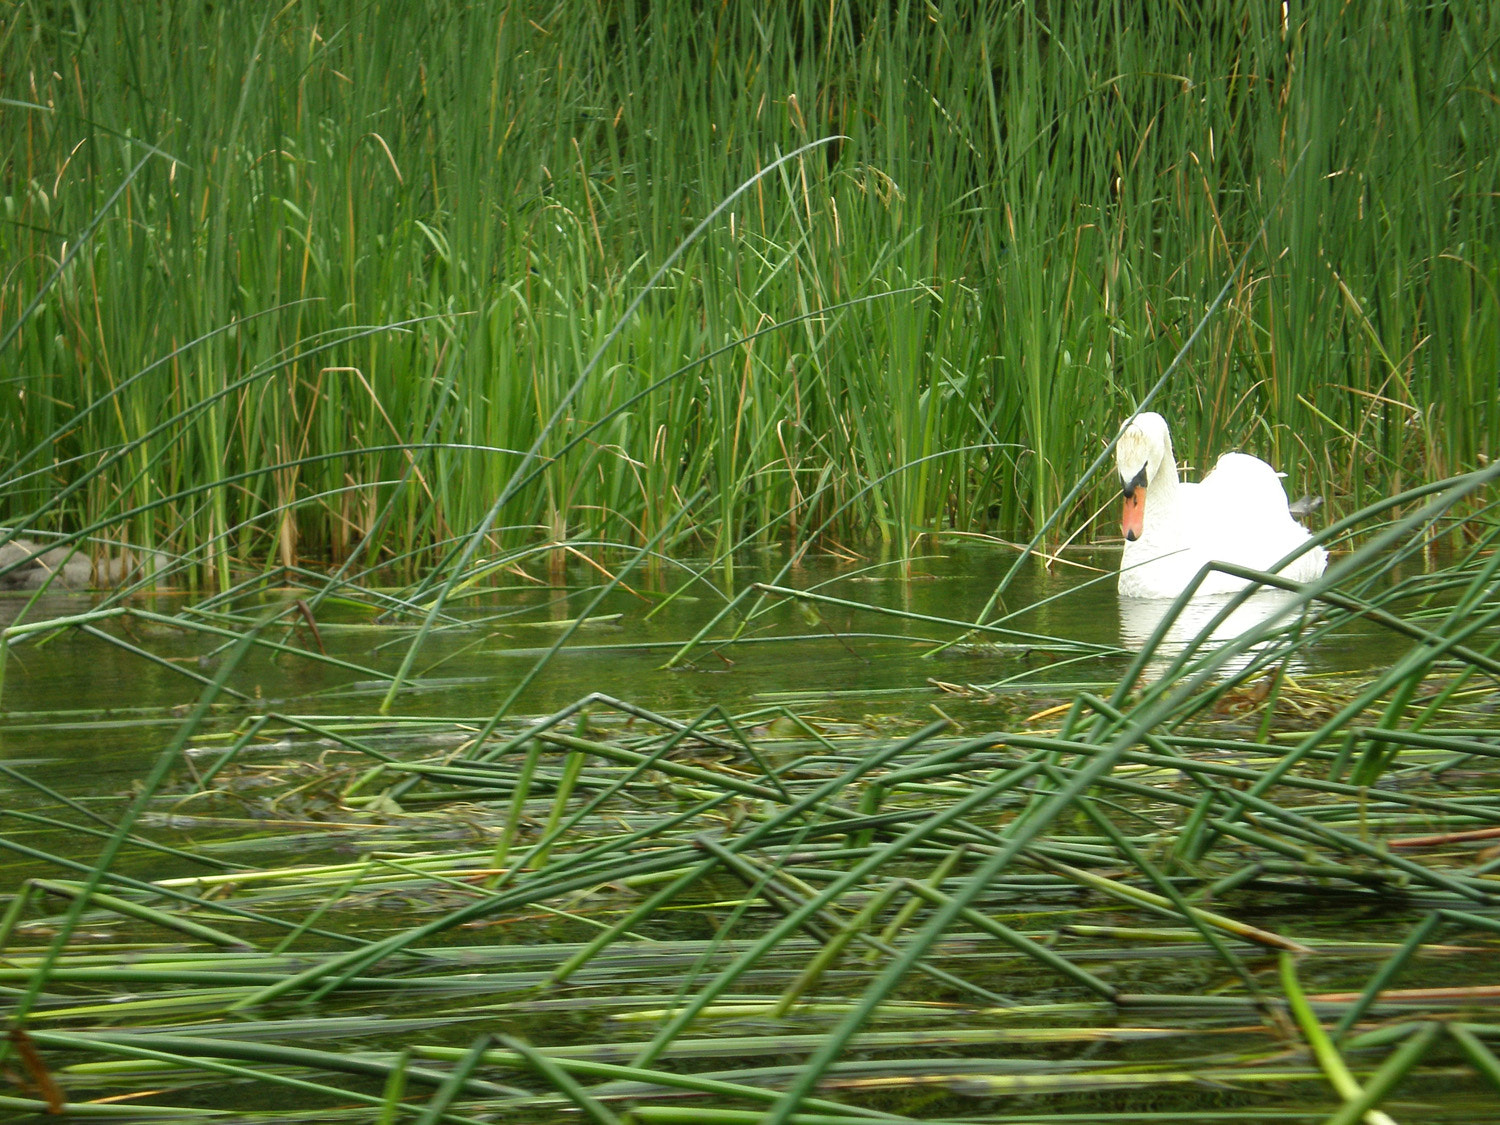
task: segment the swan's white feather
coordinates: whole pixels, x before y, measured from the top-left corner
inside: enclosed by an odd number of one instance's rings
[[[1173,598],[1180,594],[1206,562],[1213,560],[1264,570],[1308,540],[1310,534],[1291,515],[1285,490],[1276,471],[1263,460],[1240,453],[1226,453],[1199,484],[1179,482],[1167,425],[1160,415],[1146,412],[1126,422],[1117,447],[1117,465],[1123,485],[1129,486],[1144,469],[1146,490],[1140,538],[1125,544],[1118,589],[1124,597]],[[1326,565],[1326,550],[1313,546],[1279,572],[1295,581],[1309,581],[1321,575]],[[1207,595],[1234,592],[1246,585],[1239,577],[1211,571],[1196,592]]]

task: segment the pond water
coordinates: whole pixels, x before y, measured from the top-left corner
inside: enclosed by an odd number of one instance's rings
[[[594,690],[656,709],[692,712],[717,703],[735,714],[763,702],[817,702],[840,714],[922,709],[935,699],[931,680],[1023,690],[1063,690],[1072,685],[1110,686],[1161,619],[1163,604],[1118,599],[1112,580],[1115,553],[1078,551],[1051,568],[1028,561],[989,615],[994,632],[966,632],[964,626],[978,619],[1014,560],[1012,553],[962,545],[904,566],[813,557],[780,579],[779,586],[828,599],[808,602],[772,594],[742,603],[751,619],[729,618],[670,668],[667,663],[731,600],[716,569],[687,585],[676,568],[640,575],[607,596],[514,704],[517,715],[548,713]],[[209,675],[225,642],[184,630],[133,621],[98,626],[122,645],[72,630],[11,650],[0,703],[14,720],[28,713],[93,715],[158,712],[191,703],[201,690],[190,674]],[[568,588],[520,582],[449,603],[448,618],[428,639],[396,711],[415,715],[489,715],[595,597],[598,573],[575,563]],[[286,656],[251,660],[230,682],[264,707],[313,709],[330,714],[376,713],[386,685],[359,672]],[[387,676],[396,670],[414,628],[410,621],[380,623],[371,612],[324,604],[317,643],[290,613],[285,643],[311,650],[319,642],[328,654]],[[1358,673],[1387,663],[1410,642],[1358,621],[1301,654],[1307,673]],[[1216,634],[1231,637],[1283,608],[1274,594],[1262,594],[1235,613]],[[30,622],[85,612],[94,602],[86,594],[46,596],[27,611]],[[783,560],[751,557],[740,559],[732,575],[735,590],[778,578]],[[1190,606],[1168,635],[1169,647],[1193,637],[1223,603],[1212,599]],[[27,600],[18,594],[0,597],[0,629],[11,624]],[[137,603],[170,615],[183,599],[169,591]],[[291,603],[295,590],[268,594],[265,603]],[[2,735],[9,754],[27,741]],[[125,646],[148,650],[157,663]]]
[[[690,564],[638,575],[603,599],[557,653],[550,651],[564,628],[596,601],[601,580],[596,568],[574,563],[565,586],[518,581],[474,593],[447,606],[446,621],[428,639],[389,716],[484,722],[542,664],[507,713],[513,719],[552,714],[595,692],[686,720],[712,707],[763,725],[788,712],[811,721],[918,724],[949,716],[970,729],[1025,727],[1028,716],[1066,702],[1082,689],[1108,696],[1161,619],[1163,604],[1119,599],[1113,585],[1118,553],[1078,551],[1052,566],[1026,562],[988,616],[993,632],[970,631],[1012,569],[1013,552],[961,544],[904,565],[813,556],[788,573],[776,554],[739,558],[728,590],[722,572],[701,566],[697,581],[684,579]],[[0,762],[20,769],[37,788],[0,776],[0,797],[13,809],[51,806],[50,790],[70,798],[119,798],[171,738],[217,668],[230,641],[154,621],[119,618],[12,647],[4,670]],[[252,715],[271,712],[318,720],[367,716],[378,724],[388,684],[416,630],[411,619],[386,621],[370,605],[324,604],[316,639],[297,613],[268,635],[308,654],[318,649],[354,668],[298,656],[251,653],[227,682],[241,698],[224,701],[204,730],[242,728]],[[1354,676],[1391,663],[1411,642],[1357,620],[1299,652],[1293,668],[1303,678]],[[774,594],[742,602],[743,616],[726,618],[700,644],[683,649],[729,602],[733,593],[757,582],[816,595],[814,603]],[[1185,610],[1146,675],[1152,675],[1224,605],[1210,598]],[[1252,598],[1214,634],[1228,639],[1283,610],[1278,594]],[[45,596],[26,610],[27,622],[86,613],[98,598],[75,593]],[[134,603],[160,614],[180,612],[185,596],[166,591]],[[28,607],[26,595],[0,595],[0,628]],[[247,608],[287,607],[302,591],[278,589]],[[38,841],[68,847],[40,829]]]

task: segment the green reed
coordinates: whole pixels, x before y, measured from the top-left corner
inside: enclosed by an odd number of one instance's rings
[[[496,542],[647,541],[700,485],[715,499],[673,533],[722,554],[747,536],[799,537],[842,508],[830,535],[881,539],[902,551],[933,530],[1037,525],[1174,352],[1245,249],[1246,269],[1162,402],[1191,461],[1240,445],[1274,457],[1301,489],[1345,505],[1478,464],[1496,448],[1493,372],[1500,366],[1495,18],[1489,10],[1314,4],[1290,14],[1248,2],[1191,24],[1167,4],[1124,15],[1085,7],[795,4],[771,10],[504,4],[421,10],[386,3],[283,7],[249,21],[217,5],[187,1],[141,8],[21,6],[0,48],[7,121],[0,255],[8,391],[22,407],[0,421],[5,521],[71,533],[84,526],[186,557],[215,585],[244,559],[343,556],[378,529],[370,548],[424,563],[434,545],[477,526],[526,450],[538,442],[547,469],[498,513]],[[657,284],[555,423],[574,379],[692,225],[780,154],[838,136],[759,182]],[[1084,529],[1110,489],[1103,479],[1066,510],[1058,536]]]
[[[9,1017],[7,1109],[45,1113],[50,1072],[78,1115],[195,1115],[207,1088],[238,1078],[244,1119],[269,1120],[265,1098],[334,1120],[550,1119],[845,1121],[966,1114],[981,1095],[1017,1121],[1058,1113],[1134,1121],[1249,1119],[1246,1091],[1304,1085],[1310,1117],[1400,1110],[1398,1079],[1444,1084],[1451,1105],[1492,1097],[1498,1028],[1473,1021],[1479,994],[1424,994],[1437,941],[1478,948],[1500,932],[1491,860],[1466,834],[1494,831],[1495,403],[1498,367],[1496,16],[1487,10],[1314,3],[1292,11],[1244,2],[1193,23],[1168,3],[1124,11],[1035,4],[552,5],[293,4],[255,13],[181,0],[161,5],[19,6],[2,39],[0,350],[17,407],[0,417],[0,527],[163,550],[213,594],[171,617],[131,605],[6,627],[1,652],[71,627],[205,688],[193,716],[109,717],[175,728],[122,814],[20,778],[36,807],[7,810],[0,847],[28,873],[0,919]],[[1264,454],[1331,503],[1326,536],[1361,544],[1293,598],[1296,615],[1221,645],[1168,642],[1166,620],[1112,690],[1076,690],[1040,724],[830,729],[788,707],[680,718],[595,693],[535,723],[510,712],[601,600],[642,570],[690,555],[717,560],[719,613],[694,637],[660,641],[664,658],[788,639],[750,630],[778,613],[865,615],[857,587],[801,589],[795,563],[811,544],[876,543],[897,558],[935,531],[1038,528],[1093,537],[1111,482],[1080,479],[1117,424],[1201,327],[1158,402],[1194,465],[1236,444]],[[447,608],[505,570],[565,572],[570,550],[618,561],[483,715],[372,720],[264,706],[232,666],[252,654],[360,676],[394,710],[447,630],[484,631]],[[1360,621],[1410,643],[1368,682],[1320,695],[1296,683],[1302,650]],[[943,644],[972,634],[1095,661],[1099,649],[933,614],[889,610]],[[320,606],[337,597],[361,603],[376,660],[322,653]],[[1391,919],[1378,942],[1336,941],[1315,922],[1333,892]],[[215,672],[159,654],[150,629],[186,623],[225,661]],[[736,584],[736,550],[789,540],[792,558],[770,584]],[[1444,568],[1383,586],[1392,564],[1452,530]],[[419,579],[398,592],[369,589],[381,561]],[[1222,730],[1216,720],[1264,685],[1254,719]],[[102,840],[92,864],[48,846]],[[338,564],[336,582],[298,567],[305,557]],[[414,637],[374,616],[424,620]]]

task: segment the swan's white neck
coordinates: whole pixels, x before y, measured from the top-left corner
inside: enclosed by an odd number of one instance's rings
[[[1148,469],[1147,478],[1148,495],[1155,501],[1175,496],[1179,481],[1179,477],[1172,446],[1169,438],[1161,451],[1160,458],[1154,469]]]

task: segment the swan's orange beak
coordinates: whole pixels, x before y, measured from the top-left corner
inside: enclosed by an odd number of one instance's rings
[[[1138,484],[1125,492],[1122,519],[1122,531],[1126,540],[1132,542],[1140,538],[1143,528],[1143,521],[1146,487],[1142,484]]]

